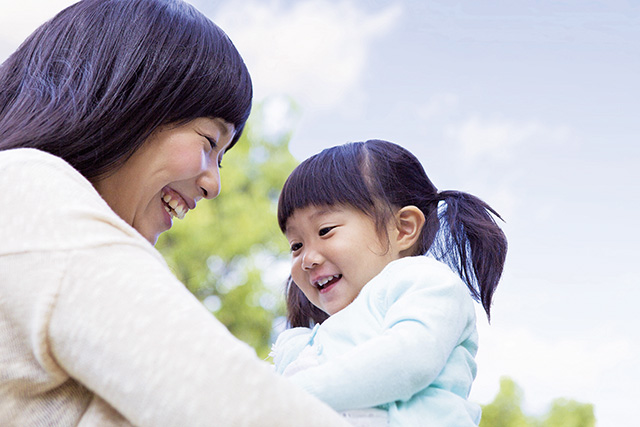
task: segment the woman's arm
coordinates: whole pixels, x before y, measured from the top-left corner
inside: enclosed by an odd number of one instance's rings
[[[252,349],[232,336],[184,287],[156,257],[135,245],[116,245],[76,251],[69,258],[66,274],[51,316],[48,337],[53,358],[66,372],[106,401],[135,425],[146,426],[167,425],[310,426],[345,425],[344,421],[326,406],[275,374],[267,364],[259,360]]]
[[[345,425],[344,421],[326,406],[275,374],[267,364],[259,360],[251,348],[233,337],[171,273],[157,251],[108,207],[88,181],[61,159],[33,148],[0,151],[0,184],[4,209],[0,209],[0,223],[5,231],[0,248],[0,298],[4,310],[0,318],[1,341],[11,344],[3,347],[2,356],[13,362],[8,371],[13,374],[14,384],[23,376],[22,386],[26,396],[36,395],[41,408],[54,404],[43,393],[53,388],[52,394],[71,377],[96,395],[89,408],[94,419],[112,407],[136,426],[307,426]],[[4,415],[12,412],[11,404],[1,405]],[[0,394],[13,398],[15,393],[1,393],[5,384],[0,380]],[[58,411],[77,416],[70,404],[68,408]],[[76,402],[84,403],[81,395]]]

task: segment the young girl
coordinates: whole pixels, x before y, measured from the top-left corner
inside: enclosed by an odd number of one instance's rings
[[[279,200],[278,215],[279,224],[290,244],[292,255],[291,279],[287,289],[288,322],[293,327],[279,336],[272,353],[276,370],[345,415],[353,424],[365,426],[458,426],[478,425],[481,409],[467,400],[476,371],[477,334],[472,299],[481,302],[489,318],[492,297],[502,272],[507,249],[506,238],[491,214],[499,215],[483,201],[466,193],[451,191],[438,192],[415,157],[402,147],[385,141],[371,140],[330,148],[306,160],[295,169],[285,184]]]

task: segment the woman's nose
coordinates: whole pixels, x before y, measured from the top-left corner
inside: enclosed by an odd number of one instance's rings
[[[198,180],[198,184],[201,190],[203,197],[207,199],[212,199],[218,196],[220,192],[221,187],[219,169],[217,163],[213,162],[200,176]]]

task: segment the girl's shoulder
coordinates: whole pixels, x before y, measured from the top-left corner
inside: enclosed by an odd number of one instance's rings
[[[428,255],[404,257],[389,263],[373,280],[384,283],[384,287],[394,284],[411,283],[454,283],[461,282],[460,277],[446,264]]]
[[[445,264],[430,256],[412,256],[402,258],[389,263],[363,290],[385,307],[403,297],[414,295],[415,296],[426,295],[430,297],[435,294],[447,294],[455,298],[467,298],[468,290],[458,275]]]
[[[414,271],[420,271],[443,272],[453,273],[448,265],[438,260],[430,255],[418,255],[414,256],[408,256],[400,258],[389,263],[382,271],[393,270],[395,274],[399,272],[407,270]]]

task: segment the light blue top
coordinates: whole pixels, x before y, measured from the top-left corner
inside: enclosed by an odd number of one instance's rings
[[[295,328],[287,330],[279,336],[272,353],[276,369],[338,411],[362,408],[379,407],[389,410],[389,426],[473,426],[480,422],[481,408],[467,400],[476,372],[477,335],[474,305],[467,286],[444,264],[428,256],[404,257],[391,263],[367,284],[351,304],[313,329]]]

